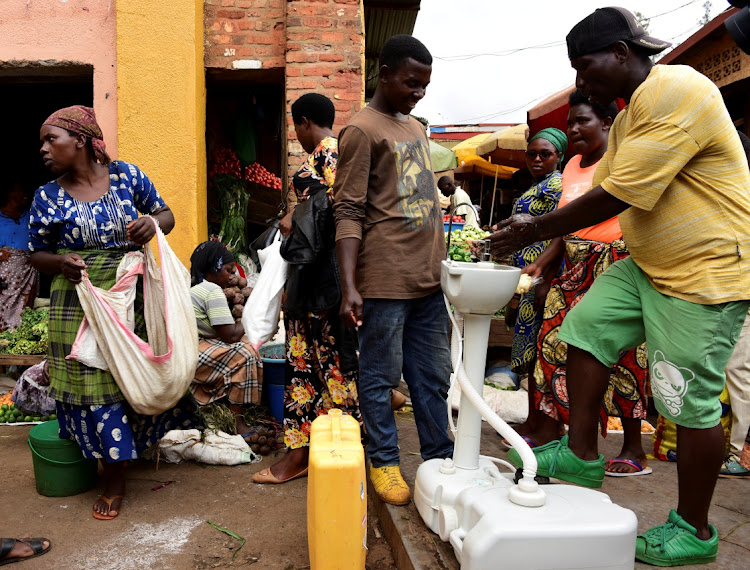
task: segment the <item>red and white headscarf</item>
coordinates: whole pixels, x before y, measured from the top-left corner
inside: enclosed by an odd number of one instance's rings
[[[102,164],[108,164],[111,160],[107,153],[102,131],[96,120],[95,114],[93,108],[77,105],[58,110],[48,117],[43,124],[58,127],[74,133],[80,134],[87,137],[91,140],[96,160]]]

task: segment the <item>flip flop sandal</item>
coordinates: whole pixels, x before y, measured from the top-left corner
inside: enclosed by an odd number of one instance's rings
[[[281,480],[274,476],[269,468],[255,473],[252,477],[252,482],[260,484],[280,484],[299,478],[308,476],[308,469],[306,466],[303,470],[287,479]]]
[[[529,446],[529,447],[533,449],[533,448],[538,447],[538,445],[534,443],[531,439],[526,436],[521,436],[521,437]],[[501,443],[508,449],[512,448],[512,446],[506,439],[502,439]]]
[[[721,478],[743,478],[750,477],[750,471],[741,465],[739,462],[731,460],[732,461],[725,461],[720,470],[718,476]]]
[[[120,500],[120,509],[122,506],[122,500],[124,499],[124,495],[117,495],[111,498],[101,495],[99,499],[107,504],[108,509],[107,514],[103,514],[93,510],[93,517],[98,520],[111,520],[115,518],[119,515],[120,510],[117,510],[114,515],[110,514],[111,506],[114,501],[118,499]]]
[[[650,474],[654,471],[650,468],[641,466],[638,462],[623,458],[613,458],[607,462],[604,475],[612,477],[622,477],[637,476]],[[638,469],[634,472],[612,472],[608,470],[615,464],[626,464]]]
[[[34,537],[36,538],[24,539],[2,538],[0,544],[0,566],[23,561],[45,554],[51,549],[51,542],[48,538]],[[33,550],[33,555],[22,557],[6,558],[18,542],[26,544]],[[44,541],[48,541],[49,545],[46,549],[42,546]]]

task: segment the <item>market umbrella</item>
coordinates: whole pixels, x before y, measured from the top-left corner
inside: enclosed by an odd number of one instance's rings
[[[477,156],[476,147],[489,137],[493,133],[481,133],[462,141],[454,146],[452,150],[457,156],[459,160],[459,164],[463,160],[468,156]]]
[[[429,144],[430,155],[432,167],[432,171],[436,173],[455,169],[458,165],[458,158],[454,152],[430,139]]]
[[[467,155],[461,161],[461,167],[467,171],[470,169],[474,173],[506,180],[510,180],[517,168],[510,167],[498,164],[494,164],[483,158],[477,155]]]
[[[527,111],[527,122],[530,134],[532,136],[544,128],[553,127],[561,130],[567,133],[567,119],[569,108],[568,101],[571,93],[575,90],[575,86],[572,85],[546,98]]]
[[[490,216],[494,214],[495,195],[497,188],[497,183],[498,179],[511,179],[513,172],[518,169],[502,165],[493,164],[477,154],[477,148],[485,141],[495,133],[481,133],[465,140],[453,147],[453,150],[458,157],[460,165],[458,170],[461,170],[463,175],[467,174],[470,169],[472,173],[477,173],[486,176],[490,176],[494,178],[494,183]]]
[[[528,124],[520,124],[509,128],[497,131],[488,137],[477,146],[477,154],[485,158],[490,158],[492,163],[517,168],[526,168],[525,153],[527,145]]]

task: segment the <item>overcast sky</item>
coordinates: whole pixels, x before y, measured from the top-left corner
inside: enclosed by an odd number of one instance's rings
[[[422,0],[413,35],[421,40],[433,54],[432,79],[425,98],[414,109],[414,114],[427,118],[431,124],[520,123],[526,121],[526,111],[544,97],[573,84],[576,75],[570,67],[564,40],[571,27],[598,7],[613,5],[607,2],[587,0]],[[649,33],[657,38],[678,44],[700,28],[698,23],[705,11],[705,0],[633,0],[615,3],[650,18]],[[730,6],[725,0],[712,0],[710,13],[713,18]],[[526,49],[509,55],[512,50],[553,43],[551,47]]]

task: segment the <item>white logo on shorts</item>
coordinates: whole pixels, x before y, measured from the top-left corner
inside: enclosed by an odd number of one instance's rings
[[[674,417],[680,416],[684,402],[684,397],[688,390],[688,383],[695,379],[695,375],[690,369],[678,366],[671,362],[667,361],[661,351],[655,351],[651,368],[651,379],[653,396],[659,399]]]

